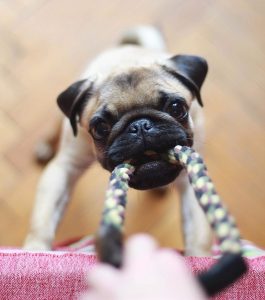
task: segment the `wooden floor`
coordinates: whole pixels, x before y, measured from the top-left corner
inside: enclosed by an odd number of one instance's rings
[[[132,25],[146,23],[156,24],[164,31],[171,53],[191,53],[205,56],[209,63],[210,71],[202,92],[205,104],[207,133],[205,157],[210,172],[221,195],[236,218],[244,238],[249,239],[261,246],[265,246],[265,137],[264,133],[265,97],[265,4],[264,0],[225,0],[221,1],[203,0],[146,0],[138,1],[100,0],[96,1],[78,0],[1,0],[0,5],[0,215],[0,245],[21,245],[26,233],[33,202],[36,185],[42,169],[34,163],[33,152],[37,141],[53,128],[60,113],[55,104],[55,99],[58,93],[74,80],[83,69],[86,62],[93,58],[101,50],[114,44],[122,31]],[[156,236],[162,245],[182,247],[177,196],[172,191],[164,198],[131,190],[126,228],[128,233],[144,231]],[[101,212],[108,175],[95,165],[82,179],[78,185],[57,235],[57,242],[67,238],[92,233],[96,230]]]

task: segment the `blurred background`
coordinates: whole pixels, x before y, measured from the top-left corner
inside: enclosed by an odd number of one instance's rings
[[[43,169],[34,162],[33,151],[38,141],[52,131],[60,114],[55,103],[56,96],[79,76],[89,61],[102,50],[113,45],[123,31],[129,27],[140,24],[154,24],[160,27],[165,36],[171,54],[185,53],[203,55],[208,61],[210,70],[202,91],[205,108],[207,134],[204,155],[211,175],[221,196],[235,217],[244,237],[264,247],[265,243],[265,138],[264,130],[265,66],[265,0],[219,0],[145,0],[141,1],[101,0],[94,1],[80,0],[0,0],[0,217],[0,245],[20,246],[27,232],[37,181]],[[161,245],[181,248],[182,244],[178,197],[172,189],[163,197],[149,192],[130,191],[125,233],[148,232],[157,238]],[[109,174],[94,165],[79,182],[57,235],[56,241],[91,234],[97,229]]]

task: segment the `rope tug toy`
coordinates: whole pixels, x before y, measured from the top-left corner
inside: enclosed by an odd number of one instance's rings
[[[209,270],[198,275],[198,280],[206,292],[209,296],[213,295],[229,285],[246,272],[247,267],[242,257],[242,248],[240,240],[240,234],[235,224],[234,220],[223,205],[220,198],[217,193],[211,180],[208,175],[205,165],[200,155],[190,148],[185,146],[176,146],[174,149],[169,151],[165,157],[171,164],[181,164],[186,170],[188,174],[189,180],[194,190],[196,197],[208,220],[216,236],[222,255],[220,259]],[[111,264],[116,267],[122,266],[122,249],[125,207],[126,209],[128,184],[130,177],[134,172],[134,168],[131,164],[124,163],[116,167],[111,175],[108,189],[106,193],[106,199],[102,218],[96,241],[96,248],[100,261]]]

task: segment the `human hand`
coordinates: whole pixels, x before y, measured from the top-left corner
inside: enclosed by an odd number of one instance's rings
[[[82,300],[129,300],[133,299],[142,300],[171,300],[175,299],[196,300],[202,300],[206,298],[195,279],[186,266],[182,257],[172,250],[166,249],[159,249],[154,239],[146,235],[138,235],[129,239],[125,245],[124,260],[122,269],[115,269],[114,267],[101,263],[95,266],[89,273],[88,281],[90,288],[88,292],[83,296]]]

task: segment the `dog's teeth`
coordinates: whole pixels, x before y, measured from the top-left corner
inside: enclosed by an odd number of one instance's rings
[[[156,152],[152,150],[148,150],[144,152],[145,155],[150,156],[157,155],[157,152]]]

